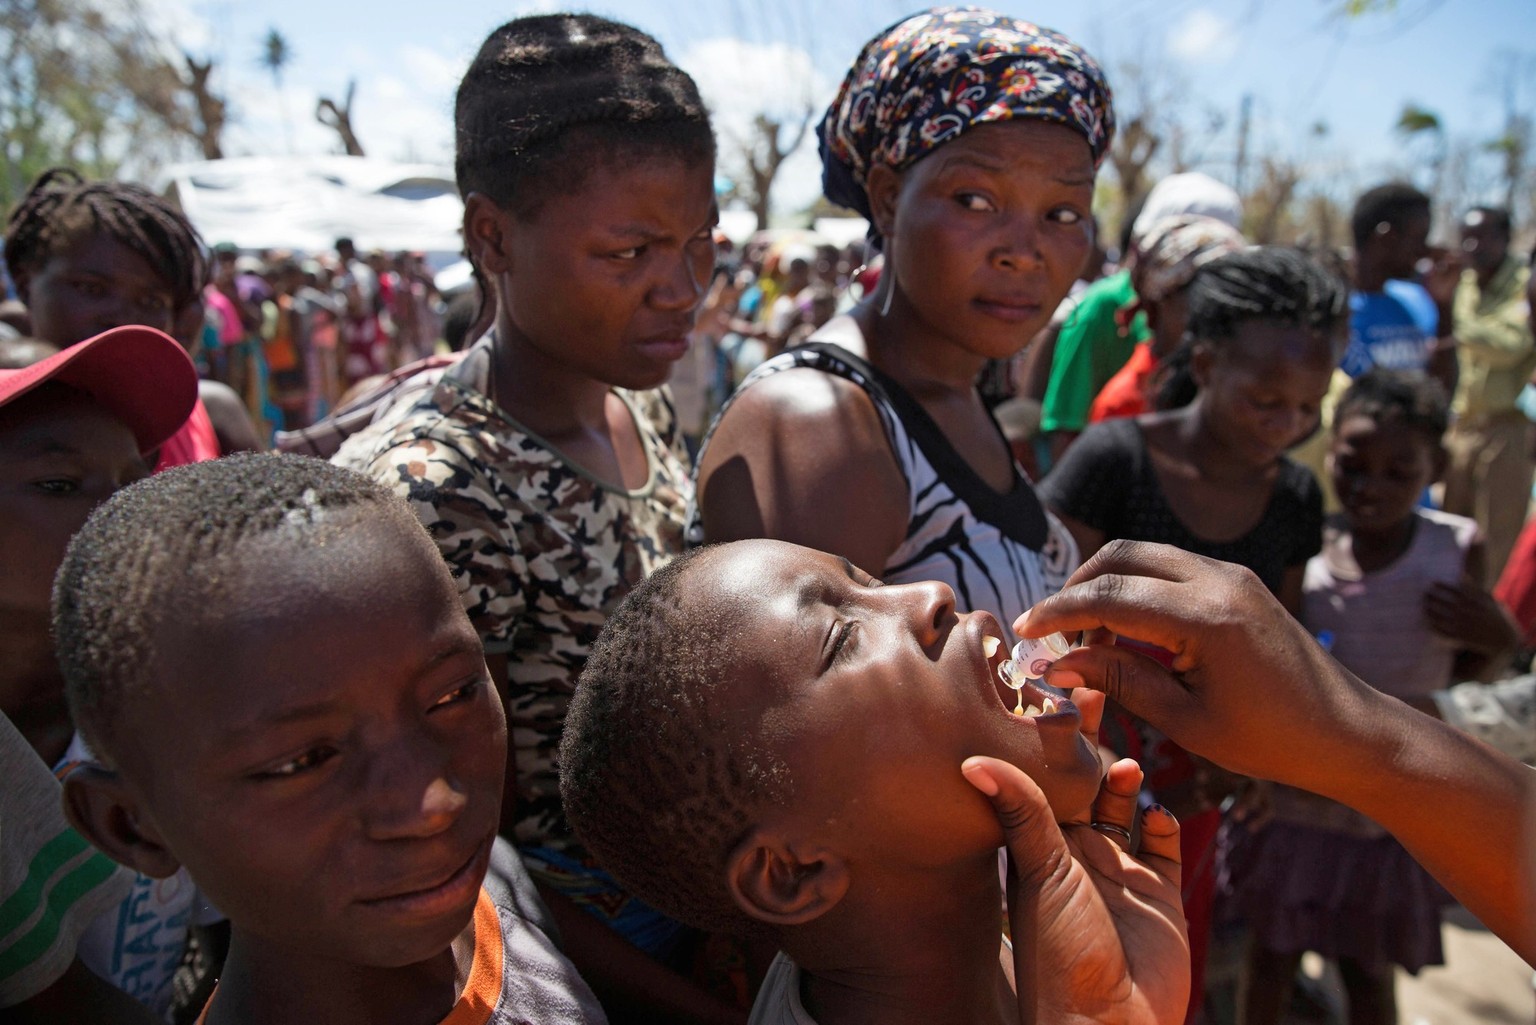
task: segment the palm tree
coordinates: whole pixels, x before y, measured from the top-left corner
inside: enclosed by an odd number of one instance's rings
[[[287,108],[286,95],[283,87],[282,76],[284,68],[290,64],[293,58],[293,52],[285,37],[273,26],[268,32],[262,43],[262,54],[258,62],[273,76],[274,86],[278,94],[288,153],[293,153],[292,125]]]

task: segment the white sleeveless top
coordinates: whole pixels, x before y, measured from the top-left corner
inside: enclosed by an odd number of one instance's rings
[[[890,447],[908,487],[907,526],[903,540],[877,575],[887,583],[942,580],[953,588],[961,611],[985,610],[997,615],[1005,628],[1032,605],[1059,590],[1080,560],[1075,542],[1061,523],[1040,503],[1028,478],[1016,465],[1013,489],[1006,494],[993,491],[958,454],[926,412],[899,384],[839,345],[814,342],[785,351],[755,368],[718,414],[709,434],[727,414],[736,396],[759,381],[787,370],[808,367],[852,381],[868,395],[881,419]],[[686,540],[691,547],[705,542],[696,498],[689,504]],[[711,436],[706,435],[696,464],[701,464]],[[796,442],[837,444],[834,438]]]
[[[1464,575],[1467,552],[1478,532],[1474,520],[1434,510],[1418,509],[1416,529],[1407,550],[1386,568],[1366,573],[1351,572],[1330,560],[1328,546],[1306,564],[1303,588],[1302,622],[1314,635],[1326,631],[1333,635],[1331,653],[1343,666],[1380,691],[1402,699],[1420,698],[1451,684],[1456,643],[1432,631],[1423,609],[1423,596],[1433,582],[1457,583]]]

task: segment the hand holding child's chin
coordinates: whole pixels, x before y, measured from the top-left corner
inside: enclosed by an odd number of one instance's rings
[[[1058,824],[1039,787],[1017,767],[997,759],[973,756],[961,766],[967,780],[991,800],[1004,830],[1010,865],[1008,901],[1020,1022],[1088,1022],[1149,1025],[1183,1020],[1189,993],[1189,950],[1180,892],[1179,826],[1173,816],[1157,805],[1141,815],[1139,849],[1131,853],[1142,773],[1134,761],[1125,758],[1110,767],[1091,811],[1070,823]]]

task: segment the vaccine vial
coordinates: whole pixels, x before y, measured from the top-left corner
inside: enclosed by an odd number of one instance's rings
[[[1019,715],[1055,712],[1055,703],[1051,698],[1046,699],[1044,708],[1031,707],[1026,710],[1023,705],[1023,689],[1027,681],[1040,681],[1051,664],[1068,652],[1073,646],[1063,634],[1053,633],[1040,638],[1023,640],[1014,646],[1008,659],[999,665],[997,671],[1002,682],[1016,693],[1015,714]]]
[[[1010,658],[1000,665],[999,672],[1009,686],[1019,690],[1024,680],[1040,680],[1052,664],[1072,649],[1072,643],[1061,633],[1051,633],[1039,638],[1022,640],[1011,649]]]

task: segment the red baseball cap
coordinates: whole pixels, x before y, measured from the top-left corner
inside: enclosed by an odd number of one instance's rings
[[[0,407],[52,380],[83,391],[130,428],[142,453],[152,452],[181,428],[199,400],[197,371],[181,346],[163,332],[146,326],[131,325],[115,328],[69,347],[48,358],[18,370],[0,370]]]

